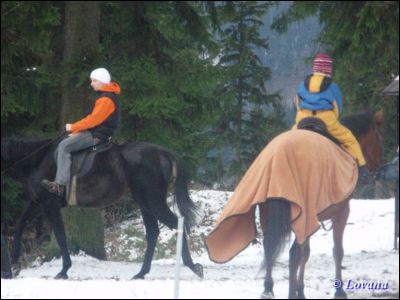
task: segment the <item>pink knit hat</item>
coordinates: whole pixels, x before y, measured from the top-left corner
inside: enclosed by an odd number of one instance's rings
[[[333,61],[332,59],[328,54],[320,53],[315,56],[313,66],[313,70],[312,68],[313,73],[321,73],[328,76],[331,76],[332,73]]]

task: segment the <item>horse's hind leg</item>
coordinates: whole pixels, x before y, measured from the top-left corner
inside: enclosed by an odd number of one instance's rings
[[[301,261],[302,255],[302,245],[299,245],[295,240],[292,245],[291,250],[290,248],[289,265],[289,299],[297,299],[297,285],[298,287],[297,275],[298,269]]]
[[[198,276],[202,279],[204,278],[204,274],[203,267],[202,265],[198,263],[194,264],[192,259],[190,253],[187,241],[187,239],[185,231],[183,233],[182,253],[182,257],[184,265],[188,267]]]
[[[61,213],[61,200],[60,198],[45,191],[41,195],[40,199],[42,199],[42,204],[46,217],[47,217],[54,232],[55,237],[60,248],[62,257],[63,265],[62,269],[55,277],[55,279],[68,279],[67,271],[71,266],[71,260],[68,251],[65,229],[64,226]]]
[[[153,257],[157,240],[160,232],[158,225],[157,219],[147,211],[149,210],[141,207],[142,214],[146,232],[146,236],[147,246],[143,263],[140,272],[131,279],[144,279],[144,277],[150,270]]]
[[[264,290],[262,294],[261,295],[261,299],[274,299],[273,286],[274,285],[272,275],[273,263],[272,261],[265,258],[266,268],[266,275],[264,281]],[[266,246],[265,243],[266,239],[264,236],[263,243],[264,249],[264,253],[268,252],[265,250]]]
[[[302,246],[301,245],[302,248],[300,262],[300,266],[297,283],[297,298],[300,299],[306,299],[305,295],[304,294],[304,278],[305,266],[309,258],[310,254],[310,245],[309,240],[308,238]]]
[[[187,241],[186,233],[184,231],[183,235],[182,248],[182,258],[184,265],[190,268],[195,274],[201,278],[204,276],[203,269],[202,265],[198,263],[194,264],[192,259],[190,253]],[[173,214],[167,205],[165,203],[165,207],[157,211],[161,212],[157,216],[160,221],[166,225],[171,229],[177,229],[177,225],[178,221],[177,216]]]
[[[337,299],[347,299],[347,295],[343,289],[342,272],[342,260],[344,255],[343,246],[343,235],[346,224],[349,214],[349,203],[348,200],[343,209],[339,213],[339,214],[332,218],[333,230],[333,235],[334,245],[333,252],[335,263],[335,272],[336,276],[335,280],[340,283],[338,288],[336,288],[335,297]]]

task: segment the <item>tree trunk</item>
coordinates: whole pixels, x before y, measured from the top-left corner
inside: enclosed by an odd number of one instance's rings
[[[100,10],[100,2],[96,1],[67,1],[65,5],[64,41],[62,93],[62,106],[59,127],[62,133],[65,129],[65,123],[72,123],[84,117],[91,105],[91,101],[89,98],[89,74],[92,68],[91,63],[96,56],[99,42]],[[104,240],[104,227],[100,212],[96,210],[73,207],[68,207],[63,210],[63,217],[65,222],[68,245],[70,251],[74,252],[82,250],[91,255],[101,259],[105,259]],[[77,84],[81,79],[82,73],[87,74],[84,83],[80,85]]]
[[[59,126],[62,132],[66,123],[74,122],[83,117],[85,113],[90,107],[89,91],[88,86],[89,81],[90,63],[96,55],[99,41],[100,11],[100,5],[98,1],[88,2],[90,1],[67,1],[65,9],[65,40],[63,59],[62,101],[62,107]],[[85,80],[84,84],[77,86],[82,71],[87,73],[87,81]],[[82,70],[82,66],[89,69]]]
[[[68,250],[72,253],[77,253],[82,250],[87,254],[102,260],[106,259],[106,255],[104,245],[104,226],[102,214],[99,210],[91,208],[71,207],[62,208],[62,217],[64,222],[67,239]],[[53,257],[59,255],[60,251],[54,235],[52,233],[50,244],[46,251],[46,255],[48,259]]]

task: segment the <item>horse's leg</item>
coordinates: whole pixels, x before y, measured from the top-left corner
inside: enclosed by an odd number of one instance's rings
[[[289,299],[297,299],[297,277],[298,267],[299,267],[302,256],[302,245],[299,245],[295,240],[292,245],[291,250],[290,248],[289,265]]]
[[[266,268],[266,276],[264,282],[264,291],[261,295],[261,298],[268,299],[274,298],[273,289],[272,271],[274,264],[290,235],[291,230],[290,223],[290,205],[288,201],[283,201],[278,198],[270,199],[263,204],[259,205],[260,221],[264,233],[263,237],[264,259],[264,265]]]
[[[64,226],[61,213],[61,199],[55,195],[50,194],[42,189],[43,193],[41,193],[40,197],[41,201],[45,214],[49,221],[54,233],[56,239],[61,251],[63,264],[62,270],[55,276],[55,279],[68,279],[67,271],[71,266],[71,260],[68,251],[65,229]]]
[[[135,275],[132,279],[144,279],[144,277],[150,270],[153,257],[157,240],[160,232],[158,225],[157,219],[149,212],[147,208],[141,207],[142,214],[146,232],[146,237],[147,245],[145,253],[144,261],[141,269],[139,273]]]
[[[297,298],[300,299],[306,299],[304,293],[304,278],[305,266],[309,258],[310,254],[310,243],[308,238],[302,246],[301,245],[302,249],[301,254],[300,266],[297,283]]]
[[[193,261],[191,257],[187,241],[187,236],[185,230],[183,234],[182,253],[182,257],[184,265],[190,268],[196,275],[202,279],[204,278],[204,274],[203,267],[200,263],[193,263]]]
[[[8,248],[7,242],[4,236],[1,233],[1,278],[10,279],[13,277],[11,267]]]
[[[33,219],[39,212],[40,207],[37,202],[30,202],[26,208],[23,213],[18,220],[16,224],[13,240],[11,255],[11,261],[14,277],[18,275],[21,269],[20,265],[19,260],[21,249],[21,241],[24,230],[26,228],[28,221]]]
[[[184,231],[183,235],[182,248],[182,258],[184,265],[190,268],[195,274],[201,278],[205,277],[204,276],[203,269],[202,265],[198,263],[194,264],[190,254],[185,231]],[[171,229],[177,229],[177,225],[178,221],[177,216],[173,214],[166,203],[164,208],[157,210],[158,212],[157,218]]]
[[[261,299],[274,299],[273,286],[274,285],[272,276],[273,262],[272,260],[267,260],[269,259],[265,258],[266,266],[266,275],[264,281],[264,290],[262,294],[261,295]],[[266,243],[266,239],[264,236],[263,243],[264,251],[265,255],[267,253],[265,249],[266,248],[265,241]]]
[[[336,299],[347,299],[347,295],[343,289],[342,272],[342,260],[344,255],[343,246],[343,235],[346,224],[349,214],[349,202],[348,200],[343,208],[336,216],[332,218],[333,231],[333,235],[334,245],[333,252],[335,263],[335,272],[336,276],[335,280],[341,283],[339,288],[336,289],[335,296]]]

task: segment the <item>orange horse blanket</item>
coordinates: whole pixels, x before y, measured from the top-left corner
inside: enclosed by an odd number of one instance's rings
[[[356,185],[358,177],[358,169],[356,161],[340,147],[328,139],[316,133],[306,130],[292,130],[283,133],[273,139],[262,151],[250,167],[236,188],[216,222],[214,229],[205,240],[209,256],[212,261],[222,263],[231,259],[248,246],[251,241],[256,238],[255,209],[257,204],[262,204],[270,198],[283,198],[291,203],[291,227],[296,237],[297,242],[301,244],[319,228],[318,214],[331,206],[349,198]]]

